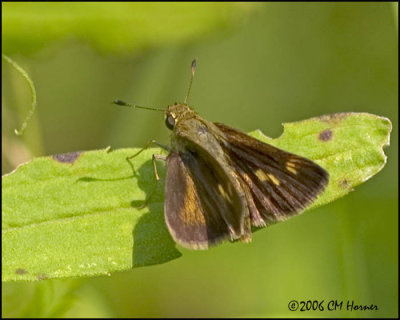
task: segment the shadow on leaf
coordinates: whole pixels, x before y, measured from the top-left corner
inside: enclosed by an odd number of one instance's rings
[[[133,267],[137,267],[164,263],[177,258],[182,255],[176,248],[175,243],[171,237],[165,223],[163,210],[164,196],[164,186],[166,169],[165,164],[157,163],[157,168],[160,179],[158,183],[156,182],[151,159],[142,165],[136,172],[135,175],[138,175],[138,186],[145,192],[147,205],[140,210],[146,211],[137,223],[133,231],[133,237],[134,241],[133,250]],[[131,206],[137,209],[143,205],[143,201],[132,200]]]
[[[138,168],[133,165],[130,161],[126,160],[126,165],[130,167],[132,174],[122,176],[108,179],[87,176],[77,179],[76,183],[84,182],[89,183],[107,181],[115,181],[131,179],[137,179],[139,188],[144,191],[147,200],[131,200],[130,206],[139,211],[140,215],[134,227],[132,235],[133,239],[132,267],[136,267],[152,265],[164,263],[177,258],[182,255],[175,247],[175,243],[171,237],[165,223],[163,210],[164,196],[164,184],[166,171],[165,164],[160,161],[157,164],[157,168],[160,179],[158,183],[155,178],[152,161],[148,160]],[[137,215],[137,212],[132,213]]]

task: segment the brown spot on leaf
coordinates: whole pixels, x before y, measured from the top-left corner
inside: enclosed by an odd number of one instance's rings
[[[37,280],[44,280],[48,279],[48,276],[47,275],[43,273],[40,273],[35,275]]]
[[[327,122],[336,123],[350,115],[352,114],[349,112],[345,113],[338,113],[327,115],[323,115],[317,118],[320,119],[322,121]]]
[[[21,268],[19,268],[15,270],[15,273],[19,275],[22,275],[28,273],[25,269]]]
[[[343,179],[339,181],[339,183],[340,187],[344,188],[348,188],[350,184],[347,179]]]
[[[53,159],[59,162],[66,163],[74,163],[77,159],[80,156],[81,152],[69,152],[71,153],[59,154],[53,155]]]
[[[323,141],[328,141],[332,139],[332,135],[333,135],[332,131],[329,129],[327,129],[323,131],[319,134],[319,139]]]

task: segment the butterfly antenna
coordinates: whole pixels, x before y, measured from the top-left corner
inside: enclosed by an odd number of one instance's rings
[[[196,60],[195,58],[192,62],[191,67],[191,77],[190,79],[188,91],[184,101],[184,103],[185,105],[189,96],[192,85],[193,80],[196,67]]]
[[[115,100],[111,103],[121,106],[125,106],[128,107],[139,108],[151,110],[156,111],[165,111],[165,109],[155,108],[149,107],[145,107],[137,105],[132,105],[121,100]]]

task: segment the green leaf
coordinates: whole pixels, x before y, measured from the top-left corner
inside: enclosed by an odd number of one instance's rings
[[[161,180],[148,206],[141,210],[137,209],[154,188],[155,183],[151,159],[153,153],[164,153],[158,149],[147,149],[131,160],[131,165],[125,158],[134,154],[140,149],[121,149],[110,152],[105,150],[81,152],[38,158],[20,166],[2,179],[2,251],[2,281],[17,280],[35,280],[106,274],[138,267],[166,262],[181,255],[170,236],[164,222],[163,211],[163,189],[165,174],[165,164],[157,163]],[[382,169],[387,160],[382,148],[388,144],[392,125],[388,119],[365,113],[341,113],[292,123],[284,124],[284,132],[279,138],[270,139],[257,130],[251,134],[261,140],[288,151],[310,158],[329,171],[330,180],[326,190],[311,207],[320,206],[341,197],[351,191],[353,187],[367,180]]]
[[[328,185],[323,194],[309,208],[314,208],[326,204],[347,194],[356,186],[367,180],[380,171],[386,165],[386,157],[382,148],[389,145],[392,126],[389,119],[366,113],[353,113],[349,112],[326,115],[297,122],[284,124],[284,132],[279,138],[273,139],[266,137],[259,131],[253,132],[252,136],[277,147],[306,157],[313,160],[327,170],[330,176]]]
[[[231,3],[146,3],[142,2],[88,3],[73,3],[65,2],[53,3],[49,2],[35,3],[31,2],[15,3],[2,3],[2,38],[3,50],[8,54],[24,51],[35,51],[52,42],[63,39],[78,39],[89,42],[96,48],[109,52],[123,52],[127,50],[140,50],[190,39],[210,33],[215,30],[233,25],[246,15],[249,9],[253,8],[255,4]]]

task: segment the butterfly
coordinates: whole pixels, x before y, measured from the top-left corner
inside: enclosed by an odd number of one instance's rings
[[[263,227],[299,213],[312,203],[325,188],[329,180],[329,173],[314,162],[306,158],[277,148],[254,138],[239,130],[220,123],[210,122],[199,116],[186,102],[190,90],[196,64],[196,59],[192,63],[192,73],[188,93],[183,103],[176,103],[163,109],[167,128],[171,130],[171,147],[164,147],[170,152],[166,158],[166,169],[164,213],[166,225],[173,239],[184,247],[192,249],[206,249],[225,240],[250,242],[252,237],[252,227]],[[116,104],[131,106],[117,99]]]

